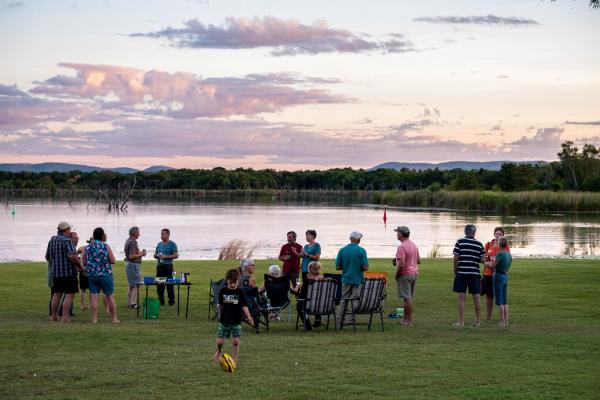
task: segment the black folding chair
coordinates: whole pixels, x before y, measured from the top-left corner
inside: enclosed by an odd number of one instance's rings
[[[327,322],[326,329],[329,329],[330,318],[333,314],[335,320],[335,296],[337,287],[337,283],[336,279],[327,278],[320,280],[308,281],[302,284],[309,284],[306,299],[299,298],[298,301],[299,306],[299,311],[296,322],[296,330],[298,329],[301,313],[303,318],[304,331],[307,332],[307,325],[304,321],[308,319],[310,315],[327,315]]]
[[[273,314],[284,320],[282,313],[287,307],[288,311],[288,322],[291,318],[291,300],[289,295],[290,289],[289,276],[276,277],[266,274],[264,276],[264,283],[266,294],[268,300],[267,304],[262,305],[263,310],[267,313],[268,316]]]
[[[265,326],[268,332],[269,326],[269,320],[268,315],[264,309],[260,305],[260,297],[258,292],[258,288],[253,287],[243,291],[246,292],[245,293],[249,311],[254,321],[253,327],[258,335],[259,329],[261,324]],[[244,315],[243,319],[245,323],[249,324],[249,322]]]
[[[209,321],[211,318],[211,309],[214,313],[212,319],[218,319],[219,315],[219,300],[218,296],[221,289],[226,286],[226,280],[222,279],[215,281],[211,279],[210,281],[209,292],[208,317]]]
[[[382,331],[384,330],[383,317],[384,310],[385,290],[386,281],[385,278],[366,278],[361,287],[359,297],[355,299],[350,298],[346,298],[345,306],[342,315],[340,330],[344,329],[343,328],[348,306],[350,303],[354,331],[356,331],[356,316],[360,314],[370,314],[368,328],[370,331],[373,315],[378,312],[380,315]]]

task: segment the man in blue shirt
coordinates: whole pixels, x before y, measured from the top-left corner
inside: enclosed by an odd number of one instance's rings
[[[465,237],[457,240],[453,252],[454,257],[453,262],[455,279],[454,280],[453,291],[458,293],[458,299],[459,321],[453,324],[458,327],[464,326],[464,319],[465,297],[467,289],[473,297],[476,318],[472,325],[479,328],[480,322],[480,281],[481,277],[480,273],[479,264],[485,262],[485,250],[483,244],[474,238],[476,230],[475,225],[469,224],[464,228]]]
[[[166,228],[161,230],[161,240],[158,244],[155,251],[154,258],[158,260],[156,276],[161,277],[173,278],[173,260],[178,258],[178,251],[177,246],[174,242],[170,240],[170,230]],[[164,294],[165,286],[167,286],[168,297],[170,306],[174,305],[175,302],[174,297],[174,290],[173,285],[157,285],[157,292],[161,305],[164,305]]]
[[[347,303],[346,299],[357,299],[360,293],[360,287],[364,280],[364,271],[368,270],[368,260],[366,250],[359,246],[362,236],[361,232],[353,231],[350,236],[350,243],[344,247],[340,249],[336,258],[336,269],[342,271],[342,297],[336,319],[338,326],[341,326],[342,316]]]

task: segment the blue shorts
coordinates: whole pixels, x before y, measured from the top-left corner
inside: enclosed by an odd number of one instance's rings
[[[88,276],[89,282],[90,294],[99,294],[101,290],[106,295],[111,295],[114,293],[114,289],[113,276],[109,274],[110,275]]]
[[[480,294],[480,282],[481,278],[480,275],[470,274],[457,274],[455,277],[453,287],[453,291],[459,293],[466,293],[467,289],[470,294]]]
[[[508,275],[504,274],[495,273],[493,276],[493,285],[495,301],[495,305],[507,305],[507,291]]]

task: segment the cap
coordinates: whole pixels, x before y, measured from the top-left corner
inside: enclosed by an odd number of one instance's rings
[[[411,233],[408,227],[406,226],[399,226],[395,229],[394,230],[395,232],[399,232],[406,235]]]
[[[363,236],[362,233],[361,233],[357,231],[353,231],[350,235],[350,239],[360,240]]]
[[[68,229],[73,227],[67,222],[63,221],[58,224],[57,229],[61,231],[67,230]]]

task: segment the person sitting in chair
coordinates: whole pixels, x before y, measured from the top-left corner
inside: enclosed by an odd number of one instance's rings
[[[305,300],[308,294],[308,289],[312,282],[325,279],[322,273],[322,267],[320,263],[316,261],[313,261],[308,264],[308,273],[306,281],[302,282],[299,289],[298,298],[300,300]],[[321,326],[321,320],[320,316],[316,316],[314,324],[311,326],[309,318],[305,319],[302,311],[301,302],[297,302],[297,311],[307,330],[312,330],[312,327],[317,327]]]

